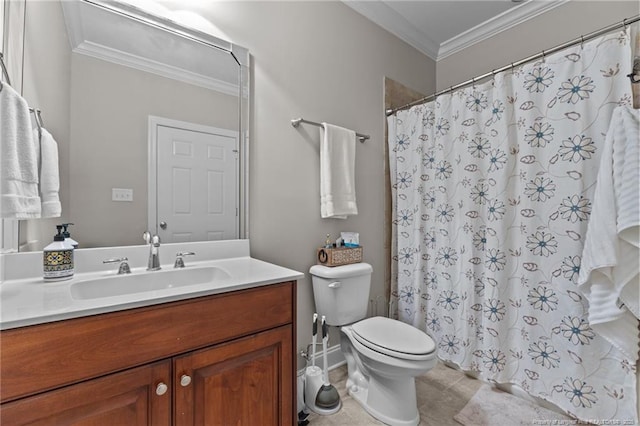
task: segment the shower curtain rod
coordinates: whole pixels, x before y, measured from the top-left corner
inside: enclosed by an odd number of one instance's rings
[[[633,17],[624,19],[623,21],[613,24],[552,48],[533,55],[498,69],[496,69],[443,90],[396,108],[386,109],[386,116],[392,115],[398,111],[406,109],[432,100],[443,94],[448,93],[469,85],[477,83],[486,78],[535,60],[539,59],[567,48],[590,40],[621,28],[625,28],[634,23],[640,21],[640,14]],[[628,76],[632,79],[632,73]]]

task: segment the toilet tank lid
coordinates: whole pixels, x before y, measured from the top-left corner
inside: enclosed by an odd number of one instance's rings
[[[333,267],[329,267],[321,265],[315,265],[310,268],[309,273],[314,276],[331,279],[338,279],[370,274],[372,273],[372,265],[362,262],[358,263]]]

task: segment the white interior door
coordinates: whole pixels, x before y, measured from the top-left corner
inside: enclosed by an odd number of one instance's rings
[[[238,133],[228,130],[197,126],[192,129],[155,123],[157,164],[156,169],[156,201],[157,205],[156,228],[162,242],[206,241],[238,238],[239,234],[238,200],[239,194],[238,169]]]

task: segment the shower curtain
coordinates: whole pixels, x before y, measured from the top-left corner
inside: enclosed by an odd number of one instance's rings
[[[426,331],[435,341],[439,358],[478,373],[488,381],[516,384],[530,394],[551,402],[578,419],[636,421],[635,354],[625,354],[592,330],[587,320],[588,303],[576,287],[584,241],[598,169],[600,155],[612,114],[617,105],[631,105],[631,88],[626,74],[631,70],[629,36],[627,31],[608,35],[494,76],[491,82],[440,96],[434,101],[399,112],[388,118],[393,205],[393,275],[392,296],[399,319]]]

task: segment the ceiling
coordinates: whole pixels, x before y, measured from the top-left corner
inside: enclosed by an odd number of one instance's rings
[[[345,4],[375,23],[435,60],[439,60],[558,6],[569,0],[528,0],[519,2],[508,0],[415,0],[411,1],[403,0],[342,0]]]

